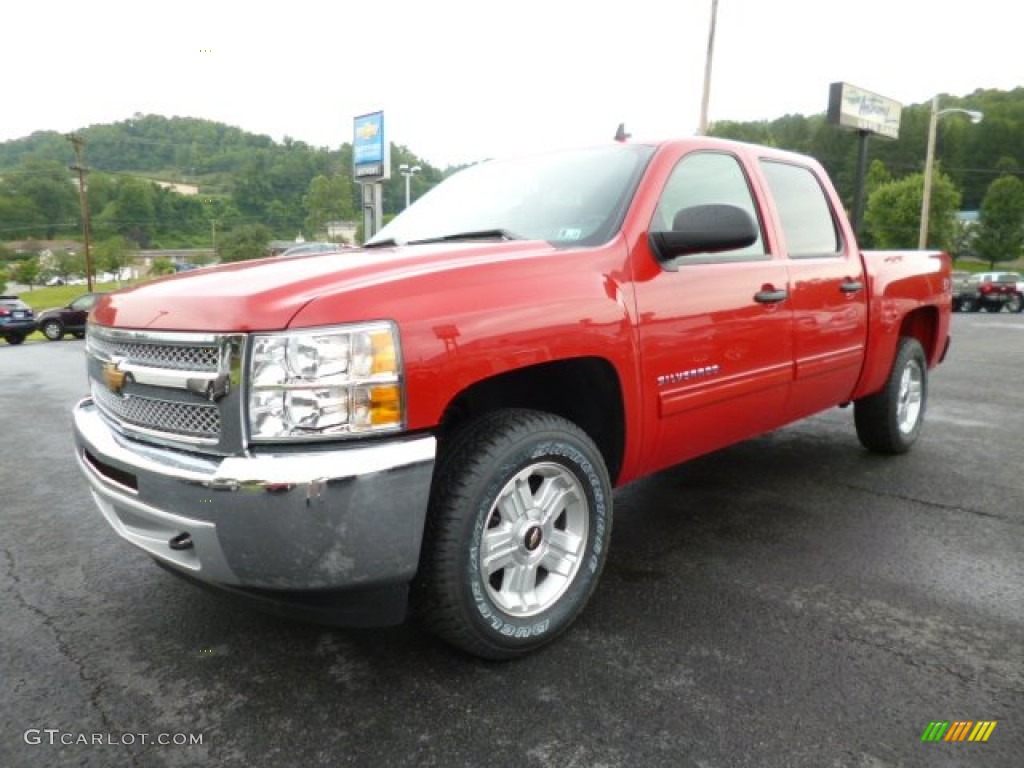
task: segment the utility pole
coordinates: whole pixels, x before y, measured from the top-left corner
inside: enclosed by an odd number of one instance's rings
[[[70,166],[71,170],[77,171],[79,182],[80,202],[84,241],[86,267],[87,287],[89,292],[93,292],[93,267],[90,246],[89,213],[86,186],[87,169],[84,164],[83,156],[85,140],[76,134],[67,135],[68,140],[74,145],[77,161],[76,165]]]
[[[709,121],[708,117],[712,70],[714,45],[718,4],[718,0],[712,0],[710,25],[706,58],[701,108],[697,131],[697,135],[706,135],[709,128]]]

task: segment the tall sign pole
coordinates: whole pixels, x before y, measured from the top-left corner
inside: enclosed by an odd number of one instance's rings
[[[712,0],[711,16],[704,76],[703,90],[699,122],[697,129],[697,135],[706,135],[709,128],[709,121],[708,116],[713,57],[717,15],[718,0]]]
[[[370,238],[381,228],[383,216],[383,181],[390,178],[390,147],[386,137],[383,111],[355,117],[354,123],[353,160],[353,176],[360,185],[364,214],[364,240]]]

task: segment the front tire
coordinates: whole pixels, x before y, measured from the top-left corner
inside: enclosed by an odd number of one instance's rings
[[[1007,310],[1012,313],[1019,313],[1024,311],[1024,295],[1018,293],[1013,295],[1007,303]]]
[[[64,334],[64,330],[62,324],[56,320],[49,320],[44,322],[40,330],[47,339],[51,341],[58,341],[62,339]]]
[[[574,622],[594,590],[605,562],[612,521],[611,486],[602,456],[590,438],[577,425],[559,417],[530,410],[502,410],[478,418],[446,442],[436,469],[420,572],[414,591],[415,608],[428,629],[455,646],[486,659],[508,659],[528,653],[553,640]]]
[[[893,366],[883,389],[879,392],[856,402],[854,415],[858,437],[866,449],[883,454],[898,454],[907,452],[919,436],[923,424],[927,399],[927,363],[922,347],[916,339],[905,337],[900,340]]]

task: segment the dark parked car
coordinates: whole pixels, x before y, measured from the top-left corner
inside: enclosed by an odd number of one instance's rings
[[[0,335],[10,344],[19,344],[30,334],[36,330],[36,318],[33,310],[16,296],[12,295],[0,295]]]
[[[88,314],[98,299],[104,293],[87,293],[76,298],[68,305],[61,308],[47,309],[40,312],[36,318],[36,324],[41,332],[51,341],[58,341],[67,333],[71,333],[77,338],[82,338],[85,333],[85,327]]]

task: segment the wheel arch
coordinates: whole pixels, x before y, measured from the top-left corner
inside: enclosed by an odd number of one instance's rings
[[[608,360],[598,357],[580,357],[542,363],[509,371],[475,382],[455,395],[444,409],[437,436],[443,448],[446,439],[467,422],[486,413],[505,408],[525,408],[558,415],[574,423],[590,436],[600,450],[613,485],[621,472],[625,447],[625,417],[622,386],[615,368]]]
[[[938,364],[944,351],[944,345],[938,337],[939,315],[937,308],[930,306],[925,306],[908,313],[901,324],[898,336],[915,338],[921,345],[925,353],[930,368]]]

